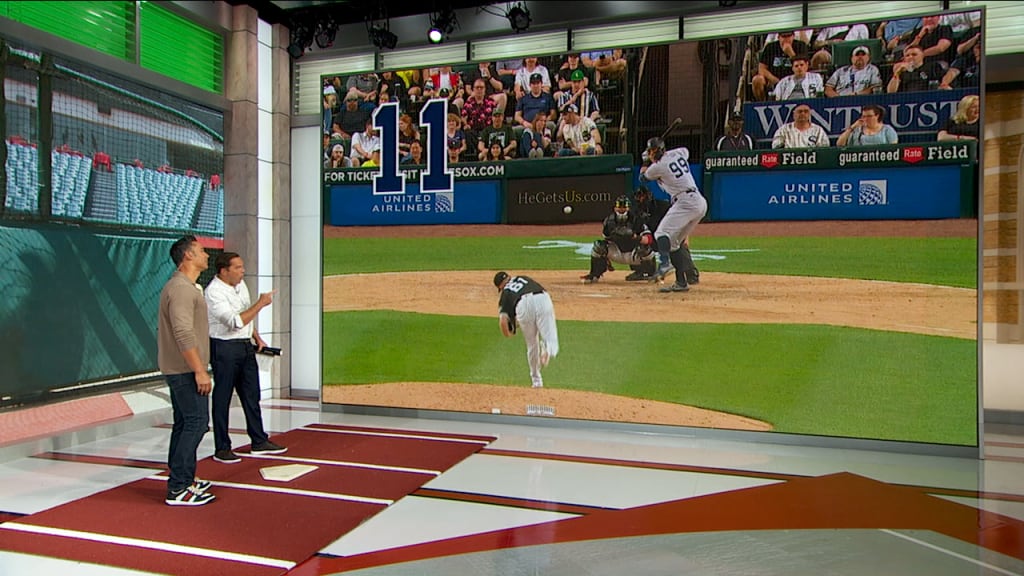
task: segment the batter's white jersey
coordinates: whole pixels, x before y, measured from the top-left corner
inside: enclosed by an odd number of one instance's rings
[[[657,181],[661,188],[671,196],[672,205],[661,221],[655,233],[655,237],[668,236],[671,248],[672,252],[678,248],[707,212],[707,202],[701,194],[691,174],[688,162],[689,152],[684,146],[666,152],[659,160],[648,167],[643,175],[644,180]]]
[[[695,196],[699,196],[698,187],[694,180],[690,170],[688,161],[689,155],[688,148],[680,147],[665,152],[661,159],[649,166],[645,171],[644,178],[651,181],[658,181],[660,186],[671,198],[673,204],[680,202],[697,201]]]

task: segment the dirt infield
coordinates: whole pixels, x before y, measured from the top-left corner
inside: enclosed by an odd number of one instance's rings
[[[977,331],[976,290],[904,283],[821,278],[715,273],[702,273],[702,283],[685,294],[658,294],[656,285],[624,282],[625,271],[608,272],[598,284],[582,285],[575,271],[513,271],[534,277],[550,291],[559,320],[636,321],[643,318],[658,318],[659,322],[745,323],[793,323],[820,324],[975,339]],[[406,382],[356,386],[324,386],[324,402],[489,413],[496,408],[504,414],[525,414],[527,405],[551,405],[559,417],[750,430],[771,430],[770,423],[692,407],[556,388],[535,389],[477,384]],[[491,284],[493,271],[442,271],[347,275],[324,278],[323,311],[382,310],[488,317],[496,315],[496,295]],[[944,220],[919,222],[845,222],[701,224],[701,236],[850,236],[975,237],[977,220]],[[551,226],[445,226],[325,228],[325,237],[532,236],[551,235]],[[596,224],[559,226],[559,236],[593,235]]]

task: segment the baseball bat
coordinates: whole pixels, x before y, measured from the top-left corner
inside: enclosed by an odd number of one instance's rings
[[[672,122],[660,136],[661,140],[663,140],[678,126],[682,124],[682,121],[680,117],[676,117]]]

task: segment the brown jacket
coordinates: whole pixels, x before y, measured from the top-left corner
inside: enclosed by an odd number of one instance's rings
[[[182,353],[192,348],[197,348],[203,366],[208,366],[210,353],[208,319],[206,302],[201,288],[180,271],[176,271],[164,286],[160,296],[157,337],[158,341],[158,363],[160,371],[164,374],[182,374],[192,372]]]

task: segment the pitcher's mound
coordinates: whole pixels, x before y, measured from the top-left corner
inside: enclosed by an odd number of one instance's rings
[[[521,387],[459,383],[398,382],[372,385],[324,385],[323,401],[327,403],[470,412],[490,414],[496,409],[507,415],[526,415],[527,406],[548,406],[554,408],[555,416],[564,418],[754,431],[772,431],[772,424],[741,416],[672,403],[629,398],[594,392],[545,388],[536,389]]]

